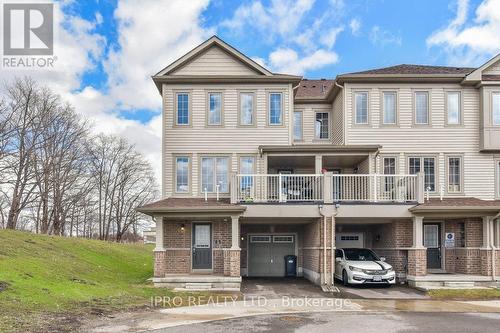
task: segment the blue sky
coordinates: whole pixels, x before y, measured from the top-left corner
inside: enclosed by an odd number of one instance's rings
[[[334,78],[337,74],[404,63],[461,66],[478,66],[500,52],[500,0],[246,0],[242,1],[226,0],[62,0],[56,2],[56,37],[54,51],[58,59],[53,69],[24,71],[2,70],[2,77],[7,80],[15,76],[28,74],[49,86],[74,106],[79,113],[94,123],[96,132],[114,133],[130,140],[149,158],[160,174],[161,99],[150,77],[167,65],[214,34],[273,71],[301,75],[308,78]],[[22,0],[0,0],[0,2],[16,2]]]

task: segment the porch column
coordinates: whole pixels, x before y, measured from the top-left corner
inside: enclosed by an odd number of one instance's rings
[[[154,250],[155,251],[165,251],[164,240],[164,224],[163,217],[162,215],[158,215],[156,216],[155,217],[156,227],[155,232],[156,230],[156,246]]]
[[[483,231],[483,245],[481,251],[480,259],[481,271],[480,269],[481,275],[488,276],[493,275],[493,256],[494,234],[494,230],[493,217],[489,216],[482,217]]]
[[[321,174],[322,166],[322,155],[315,155],[315,174]]]
[[[483,230],[483,248],[488,249],[492,247],[493,240],[492,219],[490,216],[484,216],[483,218],[482,216]]]
[[[232,243],[231,249],[234,250],[240,250],[239,241],[240,243],[240,239],[239,220],[239,216],[232,216],[231,218],[232,224],[231,231],[232,231],[231,235],[232,235]]]
[[[413,244],[412,248],[408,250],[407,271],[409,276],[422,276],[427,274],[427,251],[423,244],[423,216],[413,216]]]
[[[413,219],[413,248],[421,249],[424,248],[423,243],[423,217],[421,216],[414,216]]]
[[[239,244],[240,239],[239,226],[239,216],[231,216],[231,248],[224,250],[224,276],[239,277],[240,275],[240,254],[241,250]]]

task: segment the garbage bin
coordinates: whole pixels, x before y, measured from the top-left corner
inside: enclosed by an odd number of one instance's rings
[[[284,257],[285,261],[285,276],[288,277],[296,277],[297,273],[296,274],[297,257],[294,255],[287,255]]]

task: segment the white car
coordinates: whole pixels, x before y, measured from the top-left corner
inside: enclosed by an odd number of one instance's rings
[[[385,262],[385,258],[379,258],[372,250],[364,248],[344,248],[336,250],[335,267],[335,277],[342,281],[344,285],[355,284],[367,284],[371,283],[395,285],[396,279],[395,272],[392,266]]]

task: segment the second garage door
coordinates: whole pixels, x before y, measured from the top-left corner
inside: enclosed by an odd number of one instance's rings
[[[251,235],[249,238],[249,244],[248,261],[249,265],[248,270],[248,275],[254,277],[281,277],[285,275],[285,264],[284,257],[287,255],[295,255],[295,235]]]

